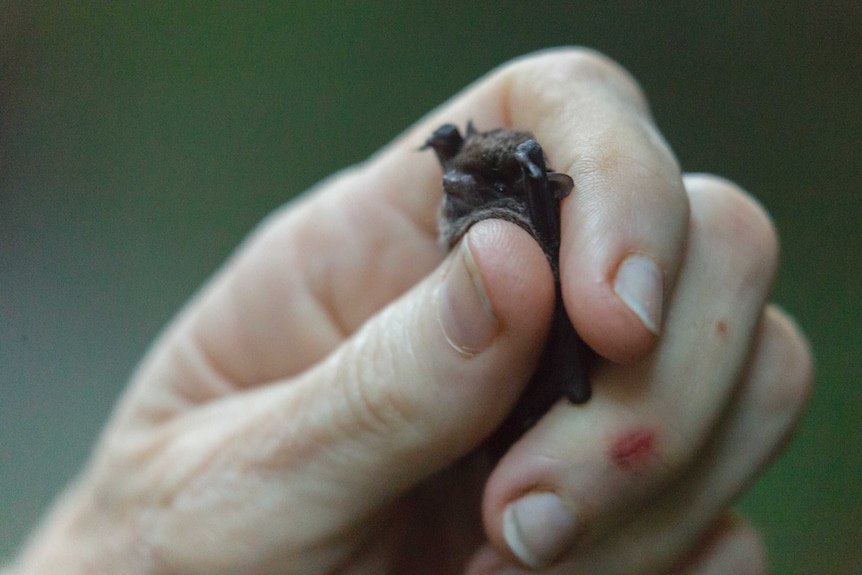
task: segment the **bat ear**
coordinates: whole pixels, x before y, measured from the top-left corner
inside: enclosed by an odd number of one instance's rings
[[[468,138],[477,134],[478,134],[478,132],[474,125],[472,120],[469,120],[467,125],[466,132],[466,137]]]
[[[432,148],[435,152],[441,165],[456,156],[461,149],[464,141],[457,127],[452,124],[445,124],[436,130],[420,149],[421,150]]]
[[[569,195],[572,191],[574,187],[573,179],[568,175],[560,172],[551,171],[546,174],[555,199],[561,200]]]

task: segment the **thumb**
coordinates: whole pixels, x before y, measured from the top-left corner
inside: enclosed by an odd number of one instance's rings
[[[517,225],[497,220],[476,223],[439,270],[378,314],[326,360],[284,388],[288,396],[274,409],[287,410],[295,434],[305,435],[302,445],[313,441],[314,449],[304,450],[302,457],[313,457],[312,473],[321,481],[330,481],[343,492],[344,503],[359,515],[372,511],[472,450],[500,424],[531,375],[551,319],[554,295],[552,273],[538,244]]]

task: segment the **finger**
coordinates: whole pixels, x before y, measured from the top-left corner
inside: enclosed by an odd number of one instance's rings
[[[641,358],[654,344],[662,328],[664,304],[672,290],[680,262],[688,221],[688,205],[677,161],[651,119],[639,87],[618,65],[602,57],[584,55],[567,61],[549,62],[546,68],[535,66],[513,79],[510,98],[514,122],[534,127],[540,142],[548,149],[555,167],[573,176],[576,192],[563,206],[561,269],[564,300],[575,327],[587,343],[601,355],[615,362],[629,362]],[[542,93],[541,106],[525,106],[526,102],[535,100]]]
[[[642,572],[643,558],[648,555],[656,569],[667,568],[692,548],[721,512],[735,501],[756,475],[763,470],[786,444],[807,403],[813,381],[813,364],[809,346],[791,320],[776,308],[769,307],[760,326],[753,357],[733,404],[714,436],[691,467],[652,504],[638,513],[634,520],[592,548],[583,550],[561,565],[563,574],[568,569],[585,574],[615,572],[634,575]]]
[[[813,380],[813,365],[809,346],[791,320],[776,307],[768,307],[760,323],[753,353],[732,406],[692,466],[654,500],[634,515],[632,519],[592,545],[570,547],[565,551],[566,557],[554,568],[542,573],[559,573],[639,575],[665,571],[691,553],[716,520],[784,446],[804,410]],[[503,565],[512,566],[512,556],[489,545],[478,552],[473,562],[477,574],[503,573]],[[702,558],[703,565],[717,564],[718,554],[715,561]],[[692,569],[699,565],[696,554],[690,564]],[[721,573],[736,573],[729,568]]]
[[[162,514],[169,525],[153,527],[156,548],[171,548],[171,541],[180,539],[191,548],[206,548],[207,541],[222,540],[237,544],[219,550],[214,562],[235,552],[272,566],[282,555],[291,557],[291,565],[314,563],[317,547],[309,548],[307,541],[336,541],[345,534],[345,526],[373,524],[399,495],[433,473],[449,465],[477,446],[502,420],[532,372],[550,322],[554,300],[553,278],[541,249],[523,229],[510,223],[490,219],[473,227],[441,268],[381,312],[322,362],[295,378],[233,395],[174,419],[159,430],[159,445],[170,445],[169,460],[152,480],[170,493],[161,498],[175,512]],[[301,539],[296,539],[296,518],[302,518]],[[214,525],[203,516],[226,518]],[[162,437],[180,429],[173,441]],[[205,530],[191,528],[194,524],[207,525]]]
[[[562,280],[566,307],[579,333],[598,353],[614,361],[630,362],[644,355],[654,345],[663,322],[663,305],[672,289],[680,261],[687,222],[687,202],[677,161],[652,121],[639,86],[619,65],[590,50],[555,50],[519,60],[498,71],[440,112],[433,113],[379,160],[391,170],[407,161],[406,153],[422,143],[440,122],[463,124],[472,119],[478,127],[509,126],[533,131],[548,156],[553,167],[574,177],[575,194],[563,204],[561,260]],[[399,196],[401,207],[429,226],[427,204]],[[425,164],[436,178],[433,158],[425,158]],[[399,191],[416,183],[402,180],[397,187]]]
[[[314,438],[314,490],[327,490],[327,507],[343,517],[333,524],[340,526],[379,508],[422,479],[462,457],[490,433],[503,418],[532,371],[550,320],[553,298],[553,281],[540,248],[523,230],[511,224],[491,220],[473,226],[449,263],[442,279],[436,273],[372,320],[324,363],[277,393],[282,397],[272,403],[280,419],[298,418],[306,428],[301,434]],[[293,467],[309,455],[294,452],[288,442],[281,458]]]
[[[763,541],[758,532],[743,518],[730,512],[719,518],[718,523],[707,534],[689,558],[668,573],[668,575],[725,575],[731,573],[735,575],[765,575],[768,571],[768,563]]]
[[[771,283],[778,251],[773,227],[761,208],[748,196],[726,182],[713,178],[693,177],[688,180],[692,214],[686,259],[669,309],[666,331],[653,355],[634,366],[621,366],[607,362],[596,366],[592,374],[595,393],[590,403],[580,407],[560,402],[510,450],[492,475],[485,497],[485,524],[494,542],[502,549],[508,547],[530,565],[543,565],[576,540],[586,544],[625,519],[687,466],[723,412],[748,356],[755,327]],[[531,545],[530,541],[543,541],[544,548],[531,551],[516,548]],[[558,534],[553,540],[545,535],[544,529]]]
[[[727,513],[720,518],[694,550],[686,559],[666,573],[670,575],[765,575],[767,571],[767,559],[762,539],[755,529],[737,514]],[[480,549],[474,556],[465,571],[465,575],[524,575],[530,573],[506,563],[489,545]],[[649,554],[643,556],[637,575],[644,575],[655,572],[649,562]],[[575,573],[578,571],[562,571],[566,573]]]
[[[418,467],[411,463],[413,473],[430,465],[436,469],[460,455],[490,433],[512,403],[522,383],[528,379],[543,342],[553,303],[553,282],[539,247],[517,226],[498,220],[487,220],[472,227],[441,276],[436,273],[371,321],[322,365],[306,374],[295,385],[300,396],[307,390],[314,402],[346,401],[346,411],[335,418],[344,425],[364,428],[385,445],[369,444],[367,456],[381,466],[373,475],[373,489],[380,491],[379,479],[388,475],[403,476],[405,472],[386,450],[416,449],[424,464]],[[419,442],[395,446],[399,439]],[[329,394],[321,385],[334,386]],[[350,446],[351,453],[357,454],[357,446]],[[352,444],[354,433],[346,434]],[[522,313],[525,307],[533,313]]]

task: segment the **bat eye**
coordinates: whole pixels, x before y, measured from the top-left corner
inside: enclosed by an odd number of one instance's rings
[[[509,192],[509,189],[507,185],[501,182],[496,182],[493,187],[495,192],[500,196],[507,196]]]

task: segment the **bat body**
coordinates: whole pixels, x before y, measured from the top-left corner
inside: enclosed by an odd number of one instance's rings
[[[504,129],[479,132],[470,123],[463,138],[455,125],[447,124],[438,128],[425,144],[435,151],[443,170],[443,187],[444,197],[439,220],[439,240],[448,249],[453,248],[473,223],[490,218],[498,218],[514,222],[530,233],[542,247],[552,269],[555,282],[556,301],[551,330],[537,368],[527,388],[504,423],[489,440],[489,448],[496,457],[502,456],[508,448],[562,397],[574,403],[584,403],[590,398],[591,390],[585,374],[586,347],[572,326],[562,302],[559,271],[560,227],[560,201],[571,193],[574,183],[568,175],[553,171],[547,166],[542,149],[529,132]]]

